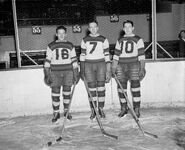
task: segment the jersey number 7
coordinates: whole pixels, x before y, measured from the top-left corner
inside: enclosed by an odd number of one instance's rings
[[[93,45],[92,49],[90,50],[90,54],[92,54],[95,49],[97,45],[97,42],[90,42],[91,45]]]

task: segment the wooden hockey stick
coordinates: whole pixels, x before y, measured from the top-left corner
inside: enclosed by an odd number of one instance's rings
[[[102,124],[100,120],[99,114],[95,106],[92,96],[88,87],[87,82],[84,76],[84,83],[87,91],[89,95],[92,102],[92,105],[96,114],[96,119],[99,126],[102,134],[107,137],[115,139],[118,139],[118,136],[107,133],[104,129]]]
[[[158,136],[149,132],[145,131],[142,127],[140,123],[139,119],[136,115],[134,110],[133,109],[131,104],[128,98],[126,93],[125,93],[121,84],[117,77],[118,76],[114,74],[114,77],[117,83],[120,87],[125,97],[127,104],[128,107],[132,116],[137,124],[143,135],[146,136],[156,138],[158,138]]]
[[[70,110],[72,100],[73,94],[74,96],[74,91],[76,86],[76,82],[75,82],[73,87],[71,95],[68,109],[65,118],[64,116],[64,120],[62,126],[61,134],[58,138],[53,141],[50,141],[46,144],[49,146],[53,145],[61,141],[62,139],[63,133],[65,128],[65,124],[67,120],[68,115]]]

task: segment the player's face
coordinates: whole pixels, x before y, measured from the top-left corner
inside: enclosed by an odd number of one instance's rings
[[[98,25],[94,22],[93,22],[89,24],[89,28],[88,28],[92,35],[96,35],[98,31]]]
[[[126,35],[129,35],[133,34],[134,27],[131,25],[133,24],[127,23],[126,22],[123,28],[123,30],[124,30]]]
[[[59,29],[56,34],[56,36],[59,38],[57,39],[61,41],[65,40],[66,34],[65,30],[61,29]]]
[[[185,32],[182,32],[181,35],[182,38],[185,39]]]

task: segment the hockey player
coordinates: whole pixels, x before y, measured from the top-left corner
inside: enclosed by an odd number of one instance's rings
[[[87,81],[88,85],[90,91],[94,102],[97,108],[97,103],[98,105],[98,110],[101,118],[106,118],[105,114],[103,110],[105,102],[105,82],[109,82],[109,81],[111,77],[111,67],[109,55],[109,43],[107,39],[103,36],[98,33],[98,23],[97,21],[93,21],[88,24],[88,29],[90,32],[90,34],[83,38],[81,44],[80,66],[80,72],[82,80],[83,80],[84,76]],[[95,118],[95,112],[93,108],[92,101],[89,99],[90,100],[91,114],[90,118],[91,120]]]
[[[145,75],[145,64],[144,59],[145,61],[144,47],[144,43],[142,39],[138,36],[134,34],[133,35],[134,26],[132,21],[128,20],[124,22],[123,23],[123,29],[125,33],[121,38],[117,40],[114,53],[112,64],[112,74],[116,74],[125,92],[127,91],[127,82],[130,81],[131,85],[131,90],[133,101],[133,107],[137,117],[140,117],[140,105],[141,101],[140,86],[140,81]],[[119,117],[123,117],[127,113],[128,109],[124,94],[123,93],[121,89],[118,84],[118,93],[120,101],[121,109],[120,113],[118,115]]]
[[[50,43],[47,47],[46,55],[46,59],[44,65],[44,67],[45,83],[51,87],[52,104],[53,110],[53,117],[52,122],[55,123],[60,117],[60,93],[61,87],[63,87],[62,91],[63,95],[63,103],[64,111],[63,115],[66,116],[66,115],[69,105],[71,93],[71,87],[73,83],[74,82],[78,82],[79,78],[78,67],[77,58],[76,54],[75,49],[72,43],[67,41],[66,39],[67,33],[66,34],[67,30],[64,26],[60,26],[56,28],[56,34],[57,40],[54,41]],[[68,114],[67,118],[70,120],[72,118],[71,114]]]

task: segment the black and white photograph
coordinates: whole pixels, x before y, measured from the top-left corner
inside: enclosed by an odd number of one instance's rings
[[[185,150],[185,0],[0,0],[0,127],[0,150]]]

